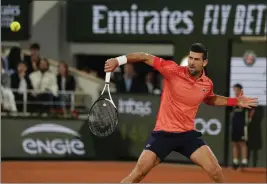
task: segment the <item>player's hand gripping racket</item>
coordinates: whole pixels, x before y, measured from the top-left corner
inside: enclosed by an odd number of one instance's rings
[[[118,122],[118,112],[116,107],[111,97],[109,85],[111,73],[107,71],[105,79],[105,85],[102,91],[100,96],[92,106],[89,112],[88,117],[88,121],[89,127],[92,133],[97,136],[102,137],[108,136],[114,132],[117,126]],[[106,87],[108,94],[108,98],[105,98],[104,94]]]

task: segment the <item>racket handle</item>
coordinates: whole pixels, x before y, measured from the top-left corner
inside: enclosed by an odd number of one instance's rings
[[[111,72],[107,72],[105,78],[105,82],[108,83],[110,82]]]

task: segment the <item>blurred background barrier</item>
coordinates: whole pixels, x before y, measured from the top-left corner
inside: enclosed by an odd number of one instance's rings
[[[146,95],[118,94],[113,94],[112,97],[118,109],[119,115],[119,126],[116,132],[107,138],[99,138],[92,135],[86,122],[87,112],[92,102],[82,104],[83,109],[78,116],[55,116],[43,114],[40,119],[40,114],[36,114],[25,111],[8,116],[2,116],[2,132],[1,137],[3,141],[2,144],[2,159],[7,160],[14,160],[20,159],[24,160],[39,159],[56,159],[71,160],[75,159],[82,160],[136,160],[144,147],[149,136],[154,127],[159,106],[160,96]],[[225,107],[213,107],[202,104],[199,109],[195,123],[196,129],[202,133],[204,138],[214,152],[221,164],[224,163],[225,154],[224,150],[225,130]],[[257,153],[252,153],[253,162],[255,166],[266,166],[264,151],[265,147],[266,139],[261,139],[260,147],[256,148],[252,147],[252,151],[256,149]],[[175,153],[171,153],[166,159],[166,161],[185,163],[189,162],[185,157]],[[263,131],[266,126],[264,123],[265,119],[258,121],[263,115],[258,110],[253,123],[264,126],[258,131]],[[77,103],[77,98],[72,97],[70,103],[70,107],[74,108]],[[85,99],[87,94],[78,94],[72,93],[71,96],[80,95],[80,98]],[[258,136],[251,135],[251,143]],[[46,102],[40,102],[39,107]],[[26,100],[24,104],[28,104]],[[254,157],[253,154],[258,154]]]
[[[75,158],[80,159],[125,159],[130,160],[138,158],[155,124],[160,100],[160,96],[143,95],[113,94],[114,101],[118,108],[120,121],[117,132],[106,138],[98,138],[92,135],[86,123],[86,112],[77,119],[56,119],[55,117],[43,116],[42,119],[33,116],[25,118],[22,114],[8,118],[3,116],[2,121],[2,135],[2,140],[9,140],[2,143],[2,158],[5,159],[31,159],[35,158],[42,159],[56,158],[67,159],[71,159]],[[224,144],[224,108],[215,108],[204,105],[201,105],[199,112],[195,121],[197,129],[202,132],[204,137],[211,147],[221,163],[223,162],[223,154]],[[187,159],[173,152],[166,160],[173,161],[186,161]],[[73,107],[74,101],[71,101],[71,106]]]

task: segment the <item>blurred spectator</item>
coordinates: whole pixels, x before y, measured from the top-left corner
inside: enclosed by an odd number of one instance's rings
[[[146,88],[145,84],[138,79],[135,73],[133,65],[128,63],[129,64],[124,65],[124,74],[122,78],[117,84],[117,92],[120,93],[146,93]]]
[[[22,111],[23,109],[23,96],[25,92],[27,95],[27,102],[32,100],[32,95],[31,97],[30,93],[27,93],[27,90],[32,90],[33,88],[33,87],[28,74],[27,73],[27,67],[25,63],[23,62],[22,62],[18,64],[17,68],[17,72],[11,75],[11,88],[16,90],[18,91],[14,92],[16,102],[18,110],[18,111]]]
[[[0,65],[1,73],[1,106],[4,108],[2,109],[11,112],[16,112],[17,110],[15,102],[14,94],[13,93],[9,87],[10,87],[10,78],[8,74],[6,73],[4,68],[2,68],[3,64],[4,64],[2,58],[1,61],[1,67]]]
[[[70,107],[70,102],[71,98],[70,94],[69,94],[65,92],[75,91],[76,87],[76,82],[73,76],[69,74],[68,65],[64,63],[60,63],[62,64],[59,64],[58,68],[57,83],[59,91],[59,96],[57,99],[58,103],[59,101],[61,105],[60,106],[64,108],[65,107]]]
[[[6,73],[11,75],[14,71],[15,70],[10,69],[9,71],[8,65],[8,61],[7,56],[3,56],[2,54],[1,59],[2,68],[6,71]]]
[[[153,94],[154,87],[153,80],[153,74],[154,73],[151,72],[147,73],[145,81],[147,90],[148,93]]]
[[[247,148],[248,134],[247,129],[248,125],[251,121],[252,118],[249,113],[249,110],[244,108],[236,107],[232,107],[232,122],[231,127],[232,133],[231,138],[232,136],[233,154],[233,161],[232,165],[234,169],[236,169],[241,166],[242,168],[247,167],[248,163],[248,152]],[[241,93],[243,88],[241,84],[235,84],[233,87],[234,92],[236,97],[239,97]],[[239,157],[241,153],[242,160],[240,164],[239,160]]]
[[[28,69],[27,72],[30,73],[34,71],[37,71],[38,69],[39,63],[41,59],[40,54],[40,45],[37,43],[33,43],[30,47],[30,52],[31,52],[30,56],[26,55],[25,57],[24,55],[24,60],[26,64]]]
[[[22,61],[21,54],[21,48],[16,46],[11,48],[9,53],[7,57],[5,58],[3,58],[4,66],[4,68],[7,74],[11,75],[11,74],[15,73],[17,65]]]
[[[160,90],[156,88],[156,86],[154,84],[154,73],[152,72],[148,72],[150,73],[147,73],[145,80],[146,87],[146,91],[150,94],[160,94]]]
[[[34,95],[36,96],[36,100],[38,103],[38,107],[37,109],[39,109],[43,112],[47,112],[52,109],[53,104],[53,100],[57,95],[58,97],[58,89],[56,75],[49,71],[49,64],[48,60],[45,58],[40,61],[39,66],[39,70],[32,73],[29,76],[33,86],[34,91],[35,89]],[[39,108],[40,104],[41,105],[42,109]]]
[[[6,71],[5,69],[5,65],[3,60],[1,57],[1,85],[4,87],[9,88],[10,86],[10,77]]]
[[[117,67],[111,74],[111,80],[113,80],[113,82],[118,81],[119,81],[122,75],[121,73],[122,71],[121,67]]]

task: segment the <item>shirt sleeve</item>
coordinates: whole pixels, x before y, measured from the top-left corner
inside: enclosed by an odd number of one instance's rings
[[[205,96],[204,103],[206,103],[207,105],[211,105],[211,101],[214,96],[216,96],[214,93],[213,88],[213,84],[211,81],[211,85],[210,90],[206,97]]]
[[[165,60],[161,58],[157,57],[154,57],[153,66],[156,70],[157,70],[162,74],[164,78],[170,78],[175,71],[177,71],[177,69],[182,68],[173,61],[169,60]]]

